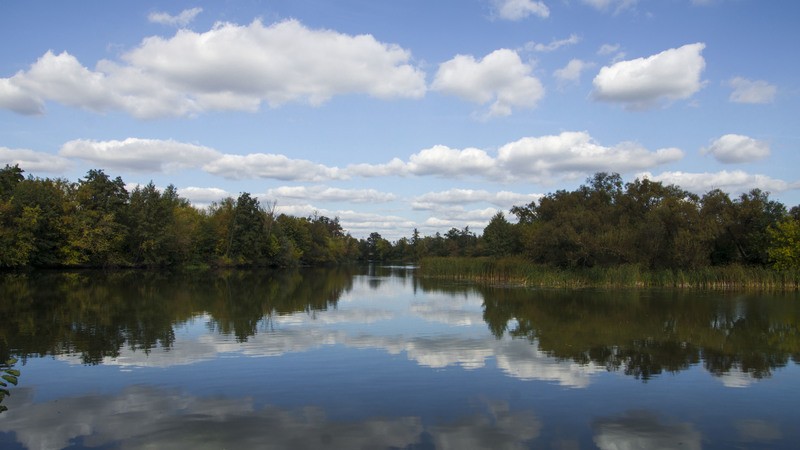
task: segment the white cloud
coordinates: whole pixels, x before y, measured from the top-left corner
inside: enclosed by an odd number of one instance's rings
[[[620,47],[620,44],[604,44],[598,49],[597,54],[600,55],[608,55],[614,53],[618,51]]]
[[[623,61],[602,68],[594,79],[594,98],[601,101],[618,102],[630,109],[650,109],[664,99],[668,101],[689,98],[703,87],[700,77],[705,67],[705,61],[701,54],[706,44],[697,43],[667,50],[649,57]]]
[[[498,49],[478,61],[471,55],[459,55],[440,65],[432,85],[432,89],[449,95],[453,95],[475,103],[484,104],[492,102],[486,116],[509,116],[514,108],[534,108],[544,95],[544,88],[539,80],[531,75],[532,67],[522,62],[519,56],[515,51],[507,49]]]
[[[606,171],[627,172],[677,161],[683,157],[683,152],[676,148],[665,148],[654,151],[650,151],[637,144],[625,142],[612,147],[607,147],[597,144],[587,132],[564,132],[560,134],[541,137],[528,137],[504,145],[498,151],[498,165],[511,177],[538,180],[545,180],[558,174],[579,173],[590,173],[598,171]]]
[[[26,172],[36,172],[59,173],[63,172],[70,168],[72,164],[68,159],[47,153],[34,151],[29,149],[13,149],[0,146],[0,161],[3,161],[1,168],[7,164],[12,166],[17,165]]]
[[[495,158],[484,150],[473,148],[455,149],[442,145],[435,146],[410,156],[407,163],[395,157],[390,163],[377,165],[363,164],[348,167],[343,171],[343,175],[364,177],[394,175],[403,176],[413,175],[422,176],[428,175],[452,178],[470,176],[495,181],[514,181],[522,179],[535,182],[550,182],[554,178],[572,177],[600,171],[613,171],[622,172],[640,170],[680,160],[684,153],[678,148],[664,148],[651,151],[635,143],[623,142],[609,148],[596,143],[587,132],[564,132],[558,135],[525,138],[503,145]]]
[[[374,189],[345,189],[320,186],[286,186],[268,190],[264,195],[276,200],[280,203],[283,199],[324,201],[331,202],[370,203],[383,203],[393,201],[396,197],[394,194],[381,192]]]
[[[411,53],[396,45],[380,43],[370,35],[352,36],[328,30],[311,30],[297,21],[290,20],[266,26],[257,20],[246,26],[221,22],[207,32],[199,33],[183,29],[170,38],[148,37],[136,48],[122,56],[122,62],[100,60],[93,71],[81,65],[75,57],[66,52],[56,55],[48,51],[26,71],[22,71],[9,78],[0,78],[0,106],[22,114],[42,114],[46,100],[99,112],[121,110],[140,118],[191,115],[214,110],[256,111],[263,101],[275,108],[291,101],[318,105],[337,95],[361,93],[383,99],[403,97],[420,99],[426,92],[425,73],[410,64]]]
[[[468,210],[462,206],[437,207],[434,215],[425,220],[424,225],[432,229],[440,231],[447,230],[454,228],[461,229],[468,226],[473,233],[481,234],[484,228],[494,215],[498,212],[498,208],[491,207],[480,209],[476,209]]]
[[[494,193],[484,190],[460,189],[451,189],[444,191],[427,193],[419,196],[413,199],[412,205],[415,209],[428,210],[433,210],[441,208],[442,206],[461,205],[471,203],[488,203],[506,209],[515,205],[526,204],[543,196],[540,194],[523,194],[506,191],[502,191]]]
[[[694,173],[677,171],[673,172],[664,172],[658,175],[653,175],[648,172],[637,174],[638,178],[646,178],[668,184],[674,184],[686,190],[699,194],[703,194],[714,189],[719,189],[732,195],[744,193],[756,188],[769,192],[780,192],[789,190],[800,189],[800,182],[796,181],[792,183],[758,174],[749,174],[743,171],[729,171]]]
[[[202,169],[209,173],[231,179],[242,179],[265,178],[290,181],[321,181],[347,178],[339,168],[329,167],[306,160],[289,158],[284,155],[277,154],[254,153],[256,154],[240,155],[227,154],[204,165]]]
[[[607,11],[613,7],[615,15],[627,9],[634,8],[638,2],[638,0],[582,0],[584,4],[588,5],[598,10],[603,11]]]
[[[39,98],[31,95],[19,85],[19,81],[24,75],[18,74],[10,78],[0,78],[0,108],[7,109],[19,114],[30,115],[41,115],[44,111],[43,101]]]
[[[746,136],[735,134],[726,134],[716,140],[707,148],[701,149],[702,153],[710,153],[714,158],[723,163],[742,163],[756,161],[767,157],[770,153],[770,148],[767,142],[757,140]]]
[[[549,9],[542,1],[526,0],[492,0],[492,4],[495,14],[502,19],[516,21],[523,19],[533,14],[542,18],[549,18]]]
[[[457,177],[464,175],[476,175],[485,174],[494,168],[494,160],[483,150],[472,148],[460,150],[438,145],[410,156],[407,166],[410,173],[417,175],[431,175]]]
[[[736,77],[728,81],[728,84],[733,90],[729,98],[731,102],[739,103],[760,104],[773,103],[777,91],[776,86],[772,85],[765,81],[759,80],[754,81],[739,77]]]
[[[179,196],[188,200],[196,207],[203,207],[207,206],[213,202],[217,202],[224,199],[232,196],[232,194],[225,190],[218,188],[205,188],[188,186],[190,187],[182,188],[177,190]]]
[[[109,89],[109,81],[104,74],[91,71],[81,65],[75,57],[65,52],[57,55],[49,51],[32,64],[27,72],[19,72],[10,78],[0,79],[0,105],[22,114],[40,114],[44,112],[44,104],[47,99],[70,106],[79,107],[95,111],[103,111],[119,106],[120,99]]]
[[[564,46],[577,44],[581,39],[575,34],[571,34],[568,38],[559,40],[552,40],[549,44],[545,44],[533,42],[529,42],[525,44],[524,48],[529,51],[544,52],[551,52],[556,50]]]
[[[333,214],[325,214],[330,217],[335,216],[339,217],[343,228],[349,231],[352,235],[366,237],[372,232],[378,231],[382,234],[384,238],[393,240],[405,236],[409,236],[411,232],[418,224],[414,221],[399,216],[388,214],[358,212],[350,210],[341,210]]]
[[[155,36],[145,39],[140,47],[124,56],[125,60],[135,66],[156,74],[164,80],[188,87],[202,101],[203,95],[230,92],[260,97],[274,107],[290,101],[305,100],[312,104],[321,104],[336,94],[353,93],[366,93],[381,98],[408,97],[421,97],[425,91],[424,73],[409,65],[410,53],[398,46],[380,43],[370,35],[351,36],[328,30],[311,30],[293,19],[266,26],[257,20],[246,26],[227,23],[218,24],[211,30],[202,34],[184,30],[167,40]]]
[[[184,10],[177,15],[171,15],[165,12],[153,12],[148,15],[148,20],[153,23],[172,26],[185,26],[192,22],[203,9],[199,7]]]
[[[560,84],[575,83],[579,83],[582,72],[593,65],[579,59],[573,59],[564,67],[555,71],[554,70],[554,75],[558,80]]]
[[[220,153],[208,147],[169,140],[129,138],[122,141],[116,140],[105,141],[79,140],[70,141],[64,144],[59,152],[60,156],[77,158],[94,163],[103,167],[137,171],[147,171],[168,172],[186,168],[198,167],[204,163],[209,162],[221,157]]]

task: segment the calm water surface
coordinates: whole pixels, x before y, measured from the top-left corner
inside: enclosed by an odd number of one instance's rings
[[[121,448],[190,449],[309,448],[391,448],[438,449],[506,448],[605,449],[796,448],[800,439],[800,300],[799,294],[657,291],[564,291],[493,288],[416,279],[412,270],[396,266],[302,271],[209,273],[186,275],[88,272],[0,275],[0,359],[18,357],[19,383],[1,403],[9,409],[0,414],[0,449]]]

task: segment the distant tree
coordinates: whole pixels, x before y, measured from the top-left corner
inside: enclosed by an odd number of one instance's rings
[[[127,212],[128,193],[121,178],[117,177],[113,180],[101,170],[90,170],[85,178],[79,181],[75,194],[76,209],[68,228],[69,241],[67,253],[70,257],[68,262],[74,264],[86,264],[97,266],[119,265],[127,262],[127,256],[124,251],[128,230],[126,225],[128,221]]]
[[[489,255],[497,257],[508,256],[518,252],[519,244],[519,239],[517,235],[517,229],[507,220],[502,212],[498,212],[493,216],[488,225],[484,228],[483,238],[486,251]]]
[[[23,177],[24,170],[20,169],[18,165],[11,166],[7,164],[0,172],[0,201],[9,199],[12,195],[15,189],[17,184],[24,180],[24,175]]]
[[[790,215],[767,230],[772,242],[768,250],[768,254],[774,264],[775,268],[781,270],[800,269],[800,219],[794,217]]]

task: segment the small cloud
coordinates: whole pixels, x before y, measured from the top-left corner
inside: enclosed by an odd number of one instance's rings
[[[733,90],[729,98],[731,102],[739,103],[760,104],[773,103],[777,90],[776,86],[772,85],[765,81],[761,80],[750,80],[740,77],[736,77],[728,81],[728,84]]]
[[[564,46],[576,44],[580,42],[580,38],[576,34],[572,34],[567,38],[559,40],[554,40],[547,44],[537,43],[533,42],[529,42],[525,44],[524,49],[528,51],[543,52],[551,52],[556,50]]]
[[[701,152],[710,154],[721,163],[742,163],[751,162],[765,158],[770,155],[770,148],[767,142],[757,140],[746,136],[734,134],[727,134],[715,140],[708,148],[701,149]]]
[[[203,9],[199,7],[184,10],[177,15],[171,15],[165,12],[153,12],[148,15],[148,22],[171,26],[185,27],[195,19],[197,15],[203,11]]]
[[[492,0],[493,13],[498,17],[505,20],[517,21],[526,18],[531,15],[535,15],[541,18],[545,18],[549,17],[549,9],[542,1],[526,0]]]
[[[565,67],[555,70],[553,76],[558,79],[560,85],[564,85],[570,83],[577,83],[580,81],[580,77],[583,71],[593,66],[593,63],[588,63],[579,59],[572,59]]]
[[[638,2],[638,0],[582,0],[584,4],[588,5],[600,11],[607,11],[613,8],[615,15],[625,10],[634,8]]]
[[[705,46],[702,42],[667,50],[649,57],[623,61],[602,68],[593,81],[594,87],[593,96],[596,100],[621,103],[628,109],[639,110],[652,108],[664,99],[668,101],[689,98],[701,89],[704,84],[700,78],[705,66],[705,61],[701,53]]]
[[[620,44],[604,44],[598,49],[597,54],[603,56],[611,54],[618,51],[620,47]]]
[[[486,117],[509,116],[514,108],[534,108],[543,96],[545,91],[541,82],[535,77],[531,75],[532,67],[522,62],[517,52],[509,49],[499,49],[478,60],[470,55],[459,55],[440,65],[432,85],[432,89],[449,95],[453,95],[475,103],[484,104],[492,102]]]

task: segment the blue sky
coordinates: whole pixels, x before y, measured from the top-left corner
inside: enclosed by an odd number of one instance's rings
[[[466,226],[479,233],[494,213],[527,203],[557,189],[575,189],[596,171],[620,172],[626,181],[645,176],[702,194],[717,187],[733,195],[759,187],[790,207],[800,203],[800,128],[800,60],[798,56],[800,2],[743,0],[532,0],[388,1],[358,0],[62,2],[8,0],[0,8],[0,154],[0,163],[18,164],[30,175],[77,180],[96,167],[131,184],[173,185],[198,207],[245,191],[289,214],[338,216],[345,228],[358,238],[375,231],[392,240],[410,235],[416,226],[424,236]]]

